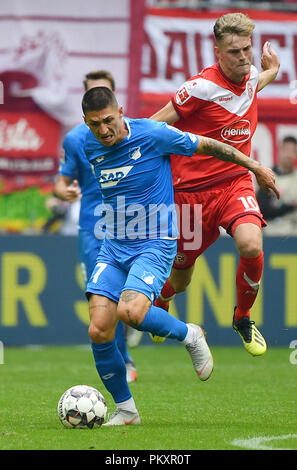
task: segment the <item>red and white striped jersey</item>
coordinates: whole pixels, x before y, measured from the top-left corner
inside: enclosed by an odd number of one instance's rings
[[[257,93],[259,74],[255,67],[251,65],[251,71],[240,85],[236,84],[228,79],[223,73],[219,65],[215,64],[185,82],[172,98],[173,106],[181,119],[173,125],[181,130],[208,137],[230,144],[249,156],[251,148],[251,139],[255,131],[258,117],[257,110]],[[192,190],[210,186],[231,177],[248,172],[247,170],[232,163],[225,162],[206,155],[196,154],[191,158],[172,155],[171,162],[174,190]]]

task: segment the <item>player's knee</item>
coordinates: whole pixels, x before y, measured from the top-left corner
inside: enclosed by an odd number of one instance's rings
[[[263,245],[262,234],[261,228],[257,225],[253,223],[244,223],[237,226],[234,231],[233,236],[238,249],[241,256],[249,258],[253,258],[259,256],[263,249]]]
[[[134,305],[135,306],[123,303],[118,305],[117,309],[117,313],[118,319],[123,321],[124,323],[128,324],[133,327],[137,327],[143,320],[143,314],[142,309],[138,308]]]
[[[243,243],[239,244],[238,248],[241,256],[249,258],[253,258],[259,256],[262,250],[262,240],[258,238],[260,237],[255,237],[251,236],[246,239]]]
[[[89,326],[88,333],[90,338],[92,342],[97,343],[102,343],[110,341],[113,339],[113,332],[111,328],[106,325],[99,325],[94,322],[91,322]]]

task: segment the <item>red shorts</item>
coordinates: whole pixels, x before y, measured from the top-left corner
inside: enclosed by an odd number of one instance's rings
[[[197,258],[212,244],[216,241],[220,234],[219,226],[222,227],[232,236],[235,229],[239,224],[248,222],[253,223],[261,227],[266,226],[266,223],[258,205],[252,181],[250,173],[218,184],[208,189],[192,192],[175,192],[175,202],[177,206],[179,225],[179,231],[180,235],[178,240],[177,253],[173,266],[177,269],[184,269],[194,265]]]

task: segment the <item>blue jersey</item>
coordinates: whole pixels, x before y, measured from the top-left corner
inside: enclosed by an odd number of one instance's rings
[[[63,145],[65,156],[60,163],[59,174],[66,177],[78,179],[82,194],[79,223],[80,228],[94,233],[94,228],[98,218],[94,216],[95,207],[102,202],[102,197],[100,189],[93,173],[92,167],[86,157],[84,148],[85,144],[85,139],[90,129],[83,123],[69,131],[64,140]]]
[[[86,156],[93,166],[96,178],[101,189],[104,201],[102,211],[98,211],[98,215],[104,214],[101,220],[105,225],[107,238],[127,239],[176,238],[178,234],[170,162],[170,153],[192,156],[198,146],[198,136],[178,130],[162,122],[158,122],[148,119],[133,119],[123,118],[129,134],[122,141],[109,147],[102,145],[90,130],[87,136],[85,146]]]

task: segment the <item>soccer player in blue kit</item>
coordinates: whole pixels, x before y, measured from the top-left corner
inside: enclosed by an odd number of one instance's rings
[[[100,189],[96,180],[93,174],[91,166],[85,155],[84,148],[85,139],[89,129],[84,122],[77,126],[67,133],[63,142],[63,147],[64,155],[60,162],[59,174],[54,189],[55,193],[59,198],[72,202],[81,199],[79,219],[78,244],[79,258],[85,284],[86,284],[92,273],[96,263],[96,259],[102,243],[102,239],[96,237],[94,230],[99,218],[94,213],[96,206],[102,202],[102,197]],[[127,382],[133,382],[137,380],[137,374],[135,364],[128,351],[125,337],[124,326],[122,322],[119,322],[116,331],[116,337],[117,343],[126,365],[127,375]],[[99,70],[88,73],[85,77],[84,84],[85,92],[93,87],[104,86],[110,88],[113,92],[115,89],[115,82],[113,76],[107,71],[103,70]]]
[[[120,320],[142,331],[147,331],[155,335],[177,340],[184,344],[190,355],[195,370],[199,378],[204,381],[210,377],[213,369],[213,358],[200,326],[183,322],[153,304],[170,272],[176,252],[176,241],[178,234],[169,157],[171,153],[191,156],[195,153],[209,154],[225,161],[231,161],[247,168],[254,173],[260,186],[267,191],[271,189],[277,193],[272,170],[262,166],[229,145],[207,138],[180,131],[166,124],[146,119],[130,119],[123,116],[123,109],[119,106],[113,93],[106,87],[95,87],[85,93],[82,103],[85,122],[90,129],[85,142],[85,154],[92,165],[103,196],[101,213],[106,232],[94,271],[87,285],[86,293],[89,300],[90,321],[89,332],[96,367],[103,383],[115,401],[116,409],[104,426],[117,425],[140,424],[140,417],[126,379],[125,365],[114,338],[116,326]]]

